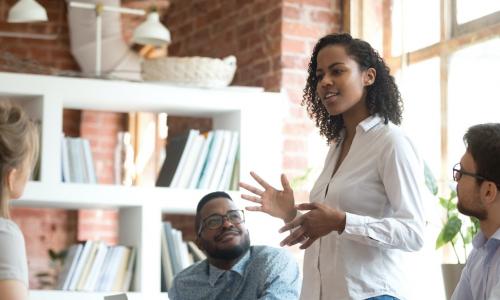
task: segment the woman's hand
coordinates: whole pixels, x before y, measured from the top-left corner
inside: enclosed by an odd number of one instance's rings
[[[297,210],[310,210],[306,213],[297,218],[280,229],[280,232],[284,232],[296,228],[291,234],[280,243],[281,246],[291,246],[298,243],[303,243],[300,247],[302,249],[306,249],[317,239],[328,234],[334,230],[340,233],[345,229],[346,216],[345,212],[334,209],[324,204],[315,202],[316,203],[306,203],[297,205]]]
[[[295,218],[297,211],[294,205],[294,199],[293,192],[285,175],[281,174],[281,181],[283,190],[277,190],[253,172],[249,174],[261,185],[264,190],[255,187],[245,183],[240,182],[239,186],[244,189],[254,194],[255,195],[248,195],[242,194],[241,197],[246,200],[259,204],[261,206],[254,206],[246,207],[247,210],[252,211],[259,211],[264,212],[270,215],[284,220],[286,223],[291,221]]]

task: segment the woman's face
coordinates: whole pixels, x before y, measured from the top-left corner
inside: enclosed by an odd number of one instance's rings
[[[357,62],[347,55],[345,48],[341,45],[331,45],[323,48],[319,51],[317,58],[317,63],[316,76],[318,80],[316,90],[318,95],[329,114],[333,116],[357,111],[366,114],[368,113],[364,99],[365,97],[365,86],[370,85],[374,82],[375,76],[375,70],[371,68],[365,71],[361,71]]]

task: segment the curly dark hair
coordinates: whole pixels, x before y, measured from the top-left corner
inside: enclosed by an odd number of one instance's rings
[[[326,35],[320,39],[315,46],[309,64],[307,81],[303,96],[302,105],[307,105],[307,111],[310,117],[315,121],[316,125],[320,130],[320,134],[326,138],[328,143],[330,143],[339,137],[341,131],[344,127],[344,123],[342,115],[331,116],[326,109],[319,98],[316,91],[318,80],[316,76],[317,61],[317,57],[320,50],[327,46],[336,45],[340,45],[344,46],[348,56],[355,60],[362,71],[372,68],[376,69],[376,77],[374,83],[366,88],[366,104],[370,115],[378,114],[383,117],[386,125],[389,121],[397,125],[401,124],[403,106],[400,93],[394,79],[390,74],[390,70],[376,50],[373,49],[369,43],[359,39],[352,38],[350,34],[344,33]]]

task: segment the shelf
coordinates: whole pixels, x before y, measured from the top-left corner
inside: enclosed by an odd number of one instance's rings
[[[18,207],[34,207],[63,209],[116,208],[139,207],[152,206],[160,210],[165,213],[194,214],[198,201],[206,194],[210,192],[209,190],[174,189],[162,187],[132,187],[113,185],[85,184],[66,183],[50,184],[32,181],[28,183],[23,196],[18,200],[12,202],[12,205]],[[239,199],[240,192],[232,191],[228,192],[234,200]]]
[[[104,300],[105,296],[120,294],[116,292],[72,292],[66,291],[44,290],[30,290],[29,300],[82,300],[95,299]],[[131,292],[126,292],[128,300],[169,300],[167,293],[162,293],[150,294]]]

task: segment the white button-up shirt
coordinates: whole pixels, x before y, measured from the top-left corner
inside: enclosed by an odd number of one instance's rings
[[[329,206],[346,212],[346,226],[343,233],[332,232],[318,240],[306,250],[304,260],[304,276],[301,296],[301,300],[362,299],[387,294],[401,299],[405,298],[404,291],[404,274],[403,267],[404,251],[417,251],[423,246],[424,212],[422,198],[425,192],[424,168],[423,163],[414,146],[400,128],[391,123],[384,125],[384,120],[377,116],[371,116],[358,125],[350,150],[333,177],[332,174],[337,162],[341,148],[339,144],[332,144],[326,158],[324,168],[310,194],[310,202],[323,202]]]
[[[487,240],[483,233],[479,232],[473,239],[473,250],[467,259],[467,263],[463,271],[459,282],[452,296],[452,300],[496,300],[500,299],[500,229],[498,229],[491,238]]]

